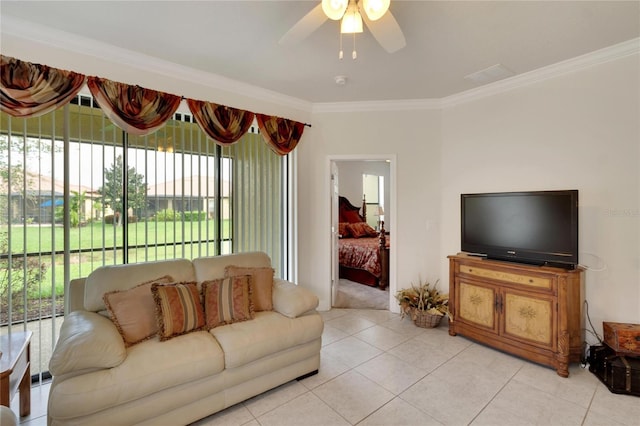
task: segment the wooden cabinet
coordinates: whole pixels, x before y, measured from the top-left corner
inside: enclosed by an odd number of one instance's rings
[[[463,254],[449,256],[450,268],[450,311],[449,334],[453,336],[460,334],[485,344],[535,362],[553,367],[561,377],[568,377],[568,363],[580,361],[584,342],[582,309],[584,298],[584,272],[580,269],[570,270],[490,260]]]

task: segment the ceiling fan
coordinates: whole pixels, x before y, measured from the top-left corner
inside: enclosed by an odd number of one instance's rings
[[[403,32],[389,9],[390,0],[323,0],[303,17],[280,39],[279,44],[284,45],[297,43],[303,40],[325,23],[327,19],[341,20],[341,34],[362,33],[362,20],[376,40],[387,52],[392,53],[405,47],[406,41]],[[356,55],[354,47],[353,58],[355,59]],[[342,58],[342,48],[339,56]]]

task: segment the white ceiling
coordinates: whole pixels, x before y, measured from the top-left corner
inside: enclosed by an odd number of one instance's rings
[[[356,37],[357,59],[351,60],[352,36],[344,36],[345,59],[339,61],[339,23],[329,20],[302,42],[293,46],[282,46],[277,42],[291,27],[320,1],[14,1],[2,0],[0,4],[1,23],[14,19],[54,29],[97,41],[119,49],[125,49],[269,90],[311,103],[427,99],[439,99],[478,87],[464,76],[499,63],[518,75],[639,37],[640,33],[640,1],[410,1],[392,0],[390,9],[404,32],[407,46],[391,55],[380,47],[367,29]],[[347,76],[347,84],[341,87],[334,82],[337,75]]]

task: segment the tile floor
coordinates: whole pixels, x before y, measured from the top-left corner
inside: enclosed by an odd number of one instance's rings
[[[321,313],[325,320],[320,373],[301,381],[293,381],[197,422],[197,426],[224,425],[367,425],[509,425],[607,425],[640,425],[640,398],[610,393],[589,370],[575,364],[570,367],[570,378],[560,378],[552,369],[534,364],[473,342],[463,337],[448,336],[446,323],[435,329],[422,329],[388,311],[335,309]],[[46,404],[48,384],[32,388],[32,414],[20,423],[29,426],[46,425]],[[12,407],[17,413],[19,398],[13,398]]]

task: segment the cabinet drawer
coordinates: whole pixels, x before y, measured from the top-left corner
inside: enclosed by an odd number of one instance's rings
[[[491,279],[510,283],[551,290],[552,288],[552,279],[549,277],[540,277],[536,276],[490,269],[461,264],[460,267],[460,272],[469,275],[487,279]]]

